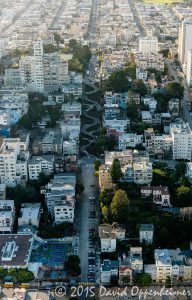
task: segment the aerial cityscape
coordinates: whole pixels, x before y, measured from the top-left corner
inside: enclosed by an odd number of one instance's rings
[[[16,2],[0,0],[0,300],[56,300],[61,299],[142,300],[192,300],[192,0],[16,0]]]

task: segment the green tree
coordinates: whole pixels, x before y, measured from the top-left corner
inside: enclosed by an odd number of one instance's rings
[[[181,186],[176,189],[176,202],[179,207],[190,206],[192,205],[192,195],[190,187]]]
[[[77,182],[76,187],[76,193],[79,194],[83,192],[84,190],[84,186],[81,182]]]
[[[113,220],[114,221],[118,221],[116,222],[122,223],[126,221],[128,216],[129,210],[129,208],[130,200],[129,200],[127,195],[126,192],[120,189],[116,191],[111,204],[111,213]]]
[[[114,191],[113,189],[105,188],[101,193],[99,199],[99,200],[101,204],[101,206],[105,206],[109,207],[112,201],[114,195]]]
[[[124,70],[124,71],[127,77],[128,76],[132,78],[130,79],[135,79],[136,77],[136,64],[134,63],[128,62],[125,67]]]
[[[52,53],[58,51],[58,48],[55,46],[51,44],[47,44],[49,45],[43,45],[43,49],[44,53]]]
[[[107,206],[103,206],[102,209],[102,214],[103,218],[107,221],[108,220],[109,210]]]
[[[15,275],[17,281],[21,283],[27,283],[33,280],[34,279],[34,275],[33,272],[26,270],[17,270],[16,274]]]
[[[69,60],[69,64],[68,62],[69,67],[69,71],[70,71],[81,72],[79,73],[83,72],[83,66],[80,61],[76,58],[72,58],[72,60]]]
[[[54,40],[57,44],[58,46],[59,43],[63,43],[64,41],[59,34],[55,33],[53,34],[54,36]]]
[[[124,276],[122,279],[122,283],[126,285],[130,283],[130,279],[129,276]]]
[[[118,284],[118,277],[116,275],[112,275],[110,279],[110,285],[113,286],[117,286]]]
[[[65,263],[65,267],[68,273],[71,275],[77,276],[81,274],[80,264],[80,260],[78,256],[76,255],[70,255]]]
[[[113,183],[117,183],[122,176],[123,174],[121,170],[121,167],[119,159],[114,159],[112,164],[110,168],[110,173]]]
[[[171,280],[170,276],[167,276],[165,284],[167,285],[165,286],[169,285],[168,286],[171,284]]]
[[[175,167],[176,173],[178,177],[184,176],[186,171],[186,163],[181,161],[182,162],[177,162]]]
[[[159,52],[161,55],[162,53],[164,58],[168,58],[168,57],[170,54],[169,49],[163,49],[159,51]]]
[[[154,169],[153,170],[153,180],[152,185],[166,185],[167,181],[168,181],[168,177],[167,173],[163,170],[156,168]]]
[[[161,83],[162,81],[162,76],[161,78],[162,74],[160,70],[159,72],[158,70],[154,68],[150,68],[149,67],[148,72],[155,75],[155,78],[158,83]]]
[[[175,97],[179,97],[177,98],[181,99],[183,98],[184,88],[180,83],[176,82],[170,82],[172,83],[168,83],[167,88],[166,86],[167,91],[171,96],[175,98]]]
[[[134,120],[134,123],[132,120],[131,127],[132,131],[133,131],[138,134],[143,134],[145,129],[146,129],[150,126],[149,125],[143,122],[137,122],[137,124]]]
[[[95,160],[94,163],[94,170],[97,171],[98,171],[101,164],[101,161],[99,160]]]
[[[113,72],[109,78],[109,84],[112,90],[112,91],[117,92],[124,92],[128,91],[129,87],[128,79],[127,79],[124,71],[122,70],[118,70],[114,72]]]
[[[132,83],[132,90],[135,92],[140,93],[141,96],[143,96],[147,94],[147,89],[143,81],[144,80],[134,80]]]
[[[4,278],[7,274],[7,270],[2,268],[0,268],[0,280],[3,280]]]
[[[135,101],[130,101],[128,104],[128,109],[127,111],[128,117],[133,118],[137,118],[138,116],[137,103],[136,105]]]
[[[141,273],[137,275],[136,278],[136,283],[140,286],[146,286],[152,284],[152,280],[151,275],[150,275],[146,273]]]

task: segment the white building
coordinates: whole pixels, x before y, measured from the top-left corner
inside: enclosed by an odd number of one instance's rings
[[[40,173],[44,173],[46,175],[50,175],[54,170],[54,156],[52,155],[45,155],[41,156],[33,156],[29,159],[27,163],[28,165],[28,175],[30,180],[38,180],[39,176]]]
[[[5,42],[4,40],[0,39],[0,59],[4,56],[6,55]]]
[[[30,203],[26,203],[21,205],[20,215],[18,219],[18,225],[19,227],[25,225],[25,226],[28,225],[33,226],[37,228],[39,227],[39,225],[41,213],[40,203],[34,203],[36,204]]]
[[[129,258],[130,267],[134,270],[135,273],[141,273],[143,270],[143,266],[142,251],[142,247],[130,247]]]
[[[156,109],[157,104],[157,100],[153,98],[155,97],[150,96],[143,96],[145,97],[141,97],[141,102],[142,102],[149,107],[149,110],[154,112]]]
[[[45,194],[45,201],[47,205],[48,211],[52,216],[57,224],[64,222],[73,222],[74,217],[75,199],[75,194],[76,178],[75,174],[71,173],[62,173],[54,176],[54,177],[46,186],[41,188],[41,194]]]
[[[116,118],[104,118],[103,126],[106,127],[107,133],[113,132],[113,131],[117,133],[118,134],[126,132],[127,129],[130,125],[130,120],[126,117],[120,117]]]
[[[154,229],[154,225],[152,224],[141,224],[139,230],[139,236],[140,242],[142,245],[145,241],[146,244],[151,244],[153,243]]]
[[[192,84],[192,49],[189,49],[187,53],[187,57],[186,68],[186,79],[188,86],[191,86]]]
[[[21,83],[21,79],[20,70],[18,69],[8,68],[10,69],[5,69],[4,82],[5,85],[8,86],[19,86]]]
[[[77,87],[81,86],[81,94],[82,92],[82,84],[79,84],[82,78],[82,77],[73,72],[69,76],[68,67],[68,60],[72,58],[71,55],[61,54],[57,52],[48,53],[44,53],[43,42],[40,40],[34,42],[33,46],[34,52],[34,56],[26,56],[21,58],[19,63],[21,83],[26,85],[27,89],[30,91],[35,91],[43,93],[43,92],[48,93],[57,90],[65,85],[69,85],[71,81],[71,84],[75,90],[75,95],[79,91]]]
[[[14,200],[0,200],[0,233],[10,233],[12,232],[15,218],[15,211]]]
[[[136,78],[137,80],[141,80],[146,81],[147,79],[148,74],[147,71],[140,68],[136,68]]]
[[[148,36],[144,37],[140,37],[139,40],[139,52],[140,52],[144,55],[149,55],[150,53],[157,54],[158,50],[158,40],[156,36]]]
[[[143,122],[148,124],[152,124],[152,116],[150,112],[148,111],[141,111],[142,120]]]
[[[1,183],[0,186],[0,200],[2,200],[6,199],[6,185]]]
[[[119,264],[118,260],[116,261],[109,260],[105,259],[101,265],[100,274],[101,284],[106,285],[110,284],[111,277],[114,276],[118,276],[118,270]]]
[[[141,185],[146,184],[150,184],[152,181],[153,174],[152,169],[152,163],[148,162],[135,162],[137,163],[133,163],[133,174],[134,180],[133,178],[134,183]]]
[[[168,187],[164,186],[142,186],[140,189],[141,193],[141,197],[143,198],[152,196],[153,200],[153,202],[156,206],[167,207],[171,207],[170,197],[170,193],[169,192]]]
[[[10,126],[10,111],[4,108],[0,108],[0,125],[6,126]]]
[[[34,79],[35,91],[40,92],[40,93],[44,92],[44,75],[43,58],[43,42],[41,41],[35,41],[34,44],[34,64],[35,62],[34,68],[35,72],[34,73]]]
[[[64,222],[68,222],[73,223],[74,217],[74,201],[61,200],[57,200],[54,206],[54,216],[55,224],[59,224]]]
[[[186,167],[186,176],[188,177],[191,182],[192,178],[192,162],[187,162]]]
[[[99,226],[99,235],[101,243],[101,251],[104,252],[112,252],[116,251],[116,240],[124,240],[125,238],[125,229],[121,227],[116,223],[113,223],[113,225],[104,224]]]
[[[175,123],[170,125],[170,134],[172,138],[173,144],[172,148],[173,154],[173,158],[174,160],[179,159],[191,161],[192,147],[192,133],[188,123]]]
[[[172,278],[172,264],[169,250],[165,249],[155,249],[154,255],[155,257],[155,262],[157,270],[157,281],[160,282],[165,282],[167,278]]]
[[[188,50],[192,49],[192,41],[191,37],[192,33],[192,22],[190,19],[187,19],[183,20],[180,28],[179,29],[179,36],[178,49],[178,53],[179,59],[185,71],[186,69]]]
[[[125,150],[130,147],[133,147],[133,149],[136,145],[144,143],[143,142],[143,135],[138,135],[135,133],[125,133],[120,135],[119,134],[118,141],[118,146],[119,150]]]
[[[27,161],[29,157],[29,152],[27,151],[21,151],[20,143],[20,139],[18,138],[6,138],[8,139],[4,139],[2,145],[0,149],[0,173],[1,183],[5,183],[8,187],[14,187],[18,184],[22,182],[26,182],[28,178],[27,165]]]

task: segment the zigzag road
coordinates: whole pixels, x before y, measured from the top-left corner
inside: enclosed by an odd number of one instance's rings
[[[100,123],[99,116],[98,114],[101,109],[101,105],[97,102],[96,101],[91,99],[90,97],[99,91],[99,88],[89,81],[85,80],[84,83],[94,89],[92,91],[84,92],[83,101],[83,108],[87,107],[83,111],[83,115],[85,118],[81,128],[81,133],[87,136],[87,138],[85,137],[82,139],[86,140],[86,144],[81,146],[81,152],[84,152],[91,144],[95,139],[95,133],[98,129],[91,129],[94,125],[94,128],[97,124],[99,129]],[[94,117],[91,113],[95,108],[95,115]],[[93,122],[87,122],[85,121],[89,119],[89,120]]]

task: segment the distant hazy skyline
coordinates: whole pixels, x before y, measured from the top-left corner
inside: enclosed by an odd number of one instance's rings
[[[149,3],[154,3],[157,4],[155,3],[160,4],[169,4],[177,2],[184,2],[184,0],[144,0],[144,2]]]

